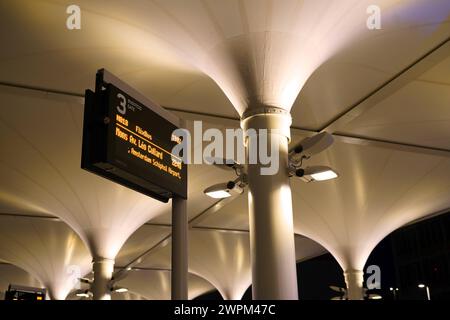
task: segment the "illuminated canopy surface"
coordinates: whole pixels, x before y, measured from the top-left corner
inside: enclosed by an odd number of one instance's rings
[[[339,179],[307,184],[292,178],[295,227],[298,259],[315,256],[328,249],[344,269],[361,269],[372,249],[388,234],[401,226],[450,207],[450,51],[450,2],[446,0],[380,0],[382,30],[367,30],[367,8],[374,1],[348,0],[319,0],[141,1],[76,1],[81,9],[81,30],[67,30],[66,25],[68,1],[29,1],[1,1],[0,35],[3,45],[0,54],[0,128],[0,202],[1,236],[0,258],[25,270],[52,290],[55,297],[62,298],[72,289],[67,287],[68,275],[62,271],[69,264],[79,264],[88,274],[92,257],[116,258],[116,267],[123,267],[154,246],[137,267],[149,268],[148,286],[141,286],[139,271],[131,271],[122,281],[135,296],[153,299],[168,298],[170,244],[159,243],[170,234],[170,206],[145,197],[80,169],[84,89],[94,87],[94,74],[97,69],[106,68],[159,104],[177,110],[180,117],[205,121],[204,127],[239,127],[238,117],[249,108],[270,105],[290,110],[293,118],[293,144],[305,136],[324,129],[335,134],[336,143],[325,152],[310,159],[307,164],[330,166],[339,173]],[[233,174],[207,165],[190,165],[188,215],[192,221],[190,234],[190,280],[194,283],[190,298],[216,287],[225,298],[240,298],[250,284],[247,196],[238,196],[209,211],[215,201],[201,193],[208,186],[233,179]],[[164,294],[151,293],[151,282],[165,288]],[[41,221],[43,216],[58,217],[71,228],[58,221]],[[416,62],[443,43],[431,56]],[[36,253],[37,257],[29,257],[30,247]],[[39,91],[20,88],[16,86],[43,89]]]

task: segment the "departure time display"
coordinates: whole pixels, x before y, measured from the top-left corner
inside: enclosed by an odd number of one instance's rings
[[[181,158],[170,152],[176,144],[181,142],[181,138],[172,133],[178,127],[122,90],[110,83],[104,83],[97,88],[95,93],[87,89],[86,93],[82,167],[128,187],[163,201],[167,200],[175,195],[183,198],[187,198],[187,169]]]

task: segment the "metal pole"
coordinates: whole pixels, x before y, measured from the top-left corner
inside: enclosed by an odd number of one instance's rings
[[[430,294],[430,290],[428,286],[426,286],[427,300],[431,300]]]
[[[188,276],[188,227],[187,204],[186,200],[175,196],[172,200],[172,261],[171,284],[171,294],[172,300],[188,300],[188,288],[187,284]]]

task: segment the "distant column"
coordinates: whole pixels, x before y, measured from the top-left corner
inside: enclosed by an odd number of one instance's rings
[[[363,300],[364,298],[363,281],[364,283],[364,275],[363,271],[359,270],[348,270],[344,272],[344,276],[347,288],[347,295],[349,300]]]
[[[110,259],[102,258],[94,258],[93,263],[94,280],[91,287],[93,295],[93,300],[111,300],[111,292],[109,287],[112,276],[114,269],[114,260]]]

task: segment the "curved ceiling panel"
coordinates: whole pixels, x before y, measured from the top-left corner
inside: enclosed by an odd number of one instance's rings
[[[450,158],[365,146],[350,145],[342,143],[336,143],[330,150],[309,160],[307,164],[327,165],[333,167],[341,176],[337,179],[315,183],[305,184],[298,179],[291,179],[296,231],[317,241],[333,254],[343,269],[362,269],[370,253],[377,243],[391,232],[405,224],[417,219],[450,207]]]
[[[249,244],[248,234],[220,232],[216,231],[191,229],[189,233],[189,272],[197,275],[205,279],[213,285],[221,294],[224,299],[240,299],[251,283],[251,278],[249,256]],[[171,247],[170,242],[165,246],[157,249],[146,257],[146,259],[138,266],[145,268],[161,268],[170,269],[171,263]]]
[[[304,84],[313,71],[330,58],[345,48],[357,42],[373,38],[381,39],[378,43],[389,41],[394,44],[405,36],[400,31],[416,29],[426,24],[429,28],[425,32],[431,32],[448,17],[442,14],[448,7],[448,2],[442,1],[433,4],[436,11],[426,10],[428,1],[377,1],[383,14],[384,24],[382,33],[372,32],[366,26],[367,15],[365,10],[374,3],[370,1],[331,1],[327,0],[315,1],[225,1],[193,1],[152,1],[143,6],[149,29],[172,45],[190,62],[212,78],[220,87],[240,114],[249,106],[274,105],[289,110]],[[142,17],[126,8],[125,15],[128,19]],[[415,13],[412,18],[401,14],[408,11]],[[418,39],[413,36],[409,36],[410,44]],[[405,53],[412,47],[405,46]],[[394,69],[399,67],[391,63]]]
[[[240,299],[251,284],[251,279],[250,248],[248,232],[238,232],[202,229],[196,229],[195,227],[189,231],[189,271],[209,281],[220,293],[224,299]],[[137,266],[141,268],[170,269],[171,246],[169,241],[169,244],[156,249],[145,258],[142,263]],[[295,238],[297,260],[300,261],[317,256],[326,252],[323,247],[311,240],[297,235]]]
[[[11,44],[0,52],[0,82],[11,83],[83,94],[86,88],[93,88],[96,69],[105,68],[162,105],[206,112],[213,105],[217,113],[227,116],[236,116],[236,112],[220,89],[211,79],[180,59],[168,43],[153,32],[147,25],[148,1],[133,1],[133,5],[120,1],[80,1],[76,3],[82,7],[82,22],[80,30],[67,30],[66,25],[67,16],[66,8],[73,3],[69,1],[39,1],[28,0],[17,2],[0,2],[0,10],[5,13],[0,21],[0,36]]]
[[[235,234],[201,230],[193,230],[190,232],[189,243],[189,269],[194,273],[202,276],[214,285],[219,291],[224,299],[239,300],[251,283],[251,273],[249,251],[249,239],[248,234],[235,233]],[[208,253],[208,258],[205,257],[205,253]]]
[[[292,111],[293,125],[298,127],[319,130],[341,113],[354,105],[409,66],[415,63],[418,59],[434,49],[450,37],[450,3],[446,1],[398,1],[387,8],[382,7],[381,13],[382,29],[366,32],[360,40],[349,45],[321,65],[308,80],[298,97]],[[435,68],[441,77],[448,73],[448,67],[440,66]],[[411,112],[410,106],[403,106],[404,110]]]
[[[350,133],[360,136],[432,147],[450,150],[450,106],[450,56],[443,61],[407,84],[391,95],[373,106],[339,130],[344,134]]]
[[[222,208],[213,214],[209,214],[197,224],[197,226],[223,228],[230,229],[245,230],[249,230],[248,202],[247,188],[244,193],[235,197],[232,201],[227,204]]]
[[[98,68],[105,67],[162,104],[175,105],[206,111],[213,105],[214,113],[230,115],[234,114],[223,93],[196,70],[201,71],[216,82],[240,115],[249,105],[267,104],[290,109],[306,81],[314,71],[329,60],[342,55],[332,62],[331,71],[326,70],[305,93],[301,99],[307,101],[305,108],[297,105],[296,109],[323,108],[322,112],[308,111],[313,119],[298,118],[300,125],[314,127],[330,118],[331,114],[357,101],[375,85],[388,79],[422,54],[444,40],[449,35],[448,13],[450,9],[447,0],[434,0],[432,7],[428,0],[408,1],[383,0],[377,2],[382,14],[382,29],[373,31],[367,28],[367,8],[374,3],[369,0],[319,0],[309,1],[287,0],[205,1],[195,0],[133,1],[132,5],[119,1],[77,1],[82,11],[81,30],[71,31],[65,27],[66,9],[70,1],[27,1],[3,4],[1,10],[7,13],[0,23],[2,37],[14,40],[15,45],[3,49],[0,58],[2,81],[79,92],[92,85],[93,72]],[[317,93],[315,87],[326,84],[327,94]],[[363,74],[367,80],[363,84],[350,75]],[[198,98],[197,93],[207,92],[207,100]],[[335,91],[346,97],[336,100]],[[305,115],[304,111],[296,110],[299,116]],[[348,64],[347,68],[333,68]]]
[[[165,227],[160,227],[148,225],[144,225],[135,232],[130,236],[121,249],[116,257],[115,264],[116,267],[123,267],[134,260],[137,257],[158,243],[162,239],[167,236],[171,233],[171,226]]]
[[[78,282],[78,278],[89,272],[92,259],[87,249],[76,233],[61,221],[52,221],[34,218],[0,216],[0,257],[5,260],[25,270],[42,283],[48,289],[50,296],[54,299],[63,299]]]

